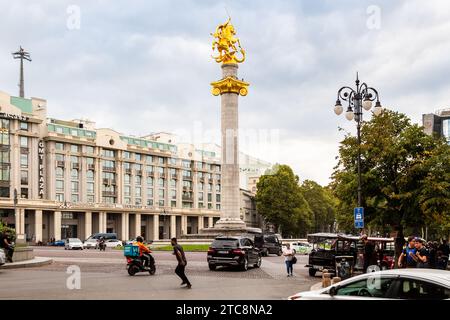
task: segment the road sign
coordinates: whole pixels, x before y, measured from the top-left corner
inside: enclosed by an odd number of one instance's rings
[[[359,207],[354,209],[354,224],[355,228],[359,229],[363,229],[364,227],[364,209],[363,207]]]

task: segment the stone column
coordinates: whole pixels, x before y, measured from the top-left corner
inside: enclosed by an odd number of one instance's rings
[[[198,230],[199,230],[198,232],[202,229],[204,228],[204,217],[202,216],[198,216]]]
[[[172,238],[176,237],[176,217],[175,215],[171,215],[170,218],[170,238]]]
[[[221,93],[221,142],[222,146],[221,150],[222,164],[222,187],[221,217],[215,226],[218,228],[236,228],[241,229],[245,228],[245,223],[240,219],[239,184],[239,157],[238,134],[238,101],[239,93],[223,90]],[[223,79],[230,77],[236,81],[237,77],[238,64],[222,64],[223,75]]]
[[[213,217],[208,217],[208,228],[212,228],[213,226]]]
[[[85,213],[85,217],[84,221],[85,225],[85,239],[92,235],[92,212],[88,211],[86,212]]]
[[[159,240],[159,214],[154,214],[153,217],[153,240]]]
[[[53,232],[53,236],[55,239],[56,240],[61,240],[61,211],[55,211],[54,214],[54,221],[53,225],[54,229]]]
[[[35,217],[34,221],[35,225],[35,241],[36,243],[40,241],[42,241],[42,230],[43,232],[42,225],[42,210],[35,210]]]
[[[187,233],[187,217],[186,215],[182,215],[181,218],[181,233],[182,235],[186,235]]]
[[[15,226],[16,234],[18,235],[17,239],[23,240],[25,241],[27,239],[23,238],[24,239],[20,238],[23,237],[24,237],[25,223],[25,213],[24,209],[18,208],[16,208],[15,217]],[[19,238],[19,235],[22,236]],[[20,196],[20,195],[21,194],[17,195]]]
[[[107,219],[107,213],[105,212],[99,212],[99,233],[106,233]]]
[[[129,213],[122,213],[121,216],[121,227],[120,238],[123,240],[129,240]]]
[[[137,213],[135,215],[135,235],[136,237],[141,235],[141,214]]]

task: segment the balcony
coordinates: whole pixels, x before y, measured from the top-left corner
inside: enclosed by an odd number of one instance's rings
[[[28,179],[27,178],[25,179],[21,178],[21,185],[28,185]]]
[[[147,170],[147,176],[154,177],[154,172],[153,171],[149,172]]]
[[[159,177],[161,178],[165,178],[166,177],[165,173],[159,173]]]
[[[115,191],[102,191],[102,196],[107,197],[116,197],[117,195]]]
[[[178,178],[177,174],[171,174],[171,178],[177,180]]]
[[[202,177],[200,177],[199,180],[199,182],[204,183],[204,180],[206,180]]]
[[[95,170],[95,164],[87,164],[88,171],[89,170]]]
[[[217,184],[221,184],[221,179],[217,179],[216,183],[217,181]]]
[[[103,185],[115,185],[116,183],[115,179],[111,179],[105,178],[101,181],[103,181]]]
[[[63,161],[56,161],[56,165],[57,167],[61,167],[64,168],[65,166],[65,162]]]
[[[183,186],[183,192],[192,192],[193,191],[191,187]]]
[[[192,181],[192,179],[193,181],[192,176],[183,176],[183,180],[185,180]]]
[[[130,168],[125,168],[124,170],[126,174],[132,174],[132,169]]]
[[[193,197],[191,196],[187,196],[183,195],[182,198],[183,201],[188,201],[192,202],[193,201]]]
[[[141,170],[136,170],[135,173],[137,176],[142,176],[143,175],[143,171]]]
[[[80,168],[80,164],[78,163],[72,163],[71,165],[72,169],[79,169]]]
[[[111,172],[115,172],[115,167],[107,167],[103,166],[103,171]]]
[[[208,179],[208,183],[212,184],[213,183],[213,179]]]

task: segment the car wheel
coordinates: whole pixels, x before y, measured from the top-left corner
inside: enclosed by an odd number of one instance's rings
[[[257,259],[257,263],[253,266],[256,268],[260,268],[260,267],[262,263],[262,258],[260,254]]]
[[[156,271],[156,267],[154,266],[152,266],[150,271],[149,272],[150,275],[154,275]]]
[[[309,274],[311,277],[315,277],[317,270],[312,268],[309,269]]]
[[[128,273],[130,276],[134,276],[137,273],[139,272],[139,268],[137,266],[133,265],[132,265],[131,266],[130,265],[128,269]]]
[[[282,251],[280,249],[277,253],[277,256],[281,256],[282,255]]]
[[[249,258],[245,257],[243,262],[241,266],[241,270],[243,271],[247,271],[248,269],[248,259]]]
[[[214,271],[216,270],[216,265],[210,264],[208,264],[209,270]]]

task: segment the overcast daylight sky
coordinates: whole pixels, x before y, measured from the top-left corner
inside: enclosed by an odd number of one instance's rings
[[[450,86],[450,1],[417,0],[393,1],[321,0],[264,1],[260,0],[232,1],[155,0],[137,1],[69,1],[57,0],[23,1],[0,0],[0,90],[18,96],[19,65],[10,54],[21,45],[31,52],[32,62],[25,65],[25,93],[27,97],[40,97],[48,100],[48,116],[62,119],[87,118],[96,122],[98,127],[109,127],[126,134],[143,135],[152,132],[190,132],[200,127],[205,133],[204,141],[211,137],[206,133],[220,128],[220,99],[210,94],[210,83],[221,78],[220,66],[211,59],[211,32],[227,19],[226,7],[248,56],[246,62],[240,65],[239,76],[251,83],[249,95],[240,99],[240,127],[249,132],[258,132],[260,144],[264,146],[264,134],[272,134],[271,152],[242,142],[242,149],[261,159],[291,165],[302,180],[311,179],[327,185],[336,160],[338,145],[344,134],[338,131],[339,126],[352,133],[356,131],[355,124],[335,115],[333,111],[337,90],[344,85],[353,85],[358,70],[361,80],[378,89],[384,107],[407,113],[414,122],[421,123],[422,114],[449,106]],[[80,8],[79,29],[74,22],[70,5]]]

